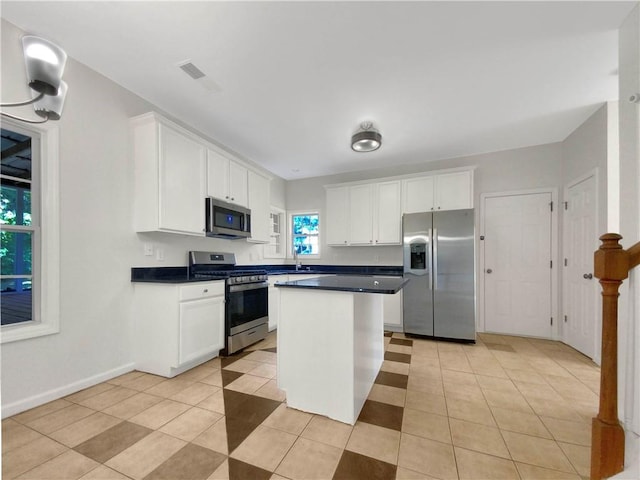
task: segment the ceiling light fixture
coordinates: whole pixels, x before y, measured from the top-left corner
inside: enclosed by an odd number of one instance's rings
[[[61,115],[68,87],[66,83],[62,81],[62,77],[66,62],[67,56],[63,49],[49,41],[32,35],[27,35],[22,38],[23,50],[26,68],[28,84],[31,89],[39,94],[27,101],[11,103],[1,103],[0,107],[16,107],[34,104],[35,113],[44,120],[33,120],[2,112],[0,114],[9,118],[29,123],[43,123],[49,120],[59,120]]]
[[[378,130],[374,128],[372,122],[363,122],[360,129],[352,136],[351,143],[351,148],[357,152],[369,152],[374,151],[380,148],[382,141],[382,137]]]

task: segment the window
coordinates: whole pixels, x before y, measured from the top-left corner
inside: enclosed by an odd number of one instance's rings
[[[319,256],[320,252],[319,231],[319,214],[314,212],[312,213],[297,213],[291,215],[291,226],[292,252],[305,256]]]
[[[3,127],[0,131],[2,155],[0,173],[0,259],[1,339],[2,343],[58,332],[58,251],[57,150],[57,128],[25,128],[21,124],[3,120]]]
[[[269,244],[265,245],[264,252],[265,258],[285,258],[286,235],[285,226],[285,212],[279,208],[271,206],[270,215],[270,237]]]

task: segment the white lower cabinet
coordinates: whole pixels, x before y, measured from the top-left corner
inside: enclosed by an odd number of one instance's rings
[[[386,330],[398,332],[403,332],[403,303],[402,290],[393,295],[389,294],[383,295],[383,318],[385,331]]]
[[[269,314],[268,329],[270,331],[277,329],[280,312],[280,292],[279,288],[273,285],[277,282],[284,282],[288,281],[288,275],[269,275],[268,280],[269,285],[268,292],[268,310]]]
[[[134,345],[136,369],[142,371],[168,377],[172,377],[214,357],[224,348],[225,292],[224,281],[183,284],[139,283],[134,284]]]

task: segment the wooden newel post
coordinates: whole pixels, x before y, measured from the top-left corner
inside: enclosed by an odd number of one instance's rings
[[[606,234],[600,237],[602,244],[594,254],[594,274],[599,280],[602,287],[602,355],[599,411],[597,417],[592,419],[591,480],[598,480],[609,477],[622,471],[624,467],[624,431],[618,420],[617,402],[617,348],[618,290],[623,280],[627,278],[629,267],[629,255],[618,242],[623,238],[617,234]]]

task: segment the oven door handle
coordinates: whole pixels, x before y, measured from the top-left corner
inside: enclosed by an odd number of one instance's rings
[[[229,292],[231,293],[252,290],[264,288],[268,288],[268,282],[264,282],[253,283],[247,284],[237,285],[233,285],[229,287]]]

